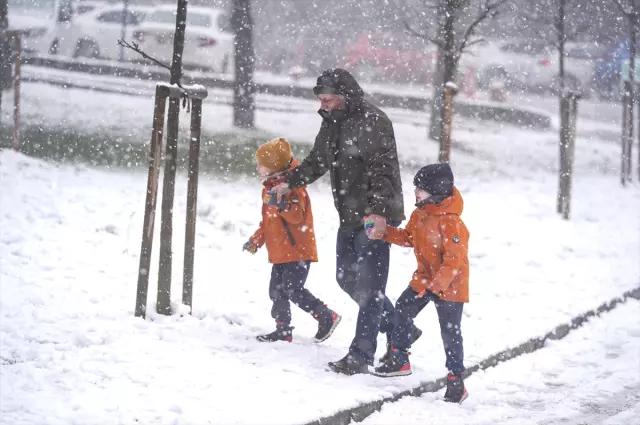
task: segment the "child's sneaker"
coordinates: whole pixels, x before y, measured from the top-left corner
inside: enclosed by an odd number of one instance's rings
[[[417,328],[414,324],[411,338],[410,343],[411,346],[420,338],[423,332],[418,328]],[[386,362],[388,357],[391,355],[392,345],[389,341],[386,347],[386,351],[384,355],[379,359],[379,363],[382,364]],[[387,337],[390,338],[390,336]]]
[[[259,335],[255,338],[261,342],[274,342],[281,341],[292,342],[292,330],[295,328],[288,326],[282,326],[278,325],[277,329],[275,331],[268,334]]]
[[[318,330],[314,338],[317,343],[322,342],[328,339],[333,333],[341,320],[341,316],[335,312],[323,305],[323,306],[318,313],[313,314],[314,318],[318,321]]]
[[[380,366],[374,369],[374,375],[382,377],[390,377],[410,375],[412,372],[410,363],[408,358],[409,354],[407,351],[398,349],[392,346],[384,363]]]
[[[468,397],[468,393],[464,385],[462,374],[456,374],[449,372],[447,378],[447,387],[444,398],[445,402],[461,403]]]

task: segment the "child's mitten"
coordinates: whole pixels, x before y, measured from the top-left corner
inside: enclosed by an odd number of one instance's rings
[[[285,209],[286,205],[286,201],[284,196],[278,204],[277,199],[277,194],[273,191],[267,191],[265,196],[263,200],[264,203],[271,206],[275,206],[279,209],[278,210],[282,211]]]
[[[257,252],[258,248],[258,246],[252,242],[251,241],[247,241],[243,246],[243,251],[247,251],[252,254],[254,254]]]

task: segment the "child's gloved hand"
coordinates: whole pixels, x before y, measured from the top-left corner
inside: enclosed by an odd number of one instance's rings
[[[247,251],[252,254],[254,254],[257,252],[258,248],[258,246],[252,242],[251,241],[247,241],[243,246],[243,251]]]
[[[386,232],[387,222],[385,217],[378,215],[373,214],[368,216],[364,217],[364,223],[365,231],[367,235],[370,239],[377,240],[381,239],[385,236]]]
[[[272,191],[267,191],[265,196],[263,200],[264,203],[271,206],[275,206],[281,211],[285,209],[286,205],[286,201],[284,197],[282,197],[280,202],[277,201],[277,196],[276,192]]]

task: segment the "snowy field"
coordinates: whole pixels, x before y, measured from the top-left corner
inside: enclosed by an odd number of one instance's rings
[[[240,248],[259,223],[260,184],[250,177],[224,182],[204,173],[199,192],[193,316],[151,317],[147,321],[133,318],[146,172],[88,168],[82,165],[52,164],[4,150],[0,154],[0,422],[10,424],[183,424],[224,423],[298,424],[441,377],[446,373],[435,312],[428,308],[416,321],[426,334],[412,349],[413,376],[389,380],[369,376],[341,377],[326,371],[325,364],[344,356],[355,330],[356,305],[335,284],[335,235],[338,223],[329,188],[323,181],[310,188],[321,262],[312,266],[307,287],[345,317],[333,337],[320,346],[312,342],[316,321],[294,308],[294,343],[267,345],[255,341],[254,335],[273,329],[268,296],[269,267],[265,251],[251,257]],[[557,135],[551,132],[527,132],[507,126],[467,121],[454,129],[453,166],[466,203],[463,217],[470,229],[471,303],[466,306],[463,327],[467,367],[499,351],[545,333],[558,324],[640,284],[640,189],[637,184],[622,190],[617,183],[618,146],[594,137],[578,138],[572,220],[564,223],[555,213]],[[25,121],[33,125],[70,127],[95,131],[129,131],[149,135],[151,99],[65,90],[38,84],[24,84]],[[258,127],[301,141],[311,142],[320,122],[310,101],[308,112],[257,112]],[[421,164],[434,160],[436,145],[424,141],[425,127],[401,119],[418,119],[417,114],[391,110],[401,158]],[[175,207],[173,301],[179,304],[184,234],[186,176],[179,172]],[[416,264],[411,250],[393,248],[388,293],[394,301],[407,284]],[[205,105],[204,128],[213,133],[231,129],[231,109],[225,106]],[[510,374],[479,375],[467,404],[475,397],[482,403],[482,385],[500,387]],[[403,172],[407,213],[412,210],[410,169]],[[156,275],[152,274],[148,310],[154,310]]]
[[[151,129],[153,105],[153,94],[149,88],[131,87],[133,91],[143,93],[143,96],[131,96],[57,87],[39,83],[24,83],[22,94],[22,123],[49,129],[54,128],[75,129],[82,132],[103,133],[112,137],[122,136],[144,143],[148,142]],[[547,131],[527,131],[505,124],[460,118],[455,121],[452,161],[461,168],[505,175],[519,169],[517,175],[557,170],[558,158],[558,128]],[[297,142],[312,143],[320,125],[317,102],[299,99],[260,95],[257,103],[266,109],[256,111],[256,126],[273,134],[283,135]],[[576,144],[576,172],[617,174],[620,151],[615,124],[581,118],[578,124],[578,136]],[[428,114],[387,107],[385,111],[393,121],[400,156],[403,161],[415,161],[417,166],[437,159],[436,143],[426,140]],[[231,107],[217,102],[227,102],[229,95],[222,91],[211,91],[211,99],[204,102],[202,124],[205,135],[233,131]],[[189,120],[187,114],[183,112],[181,120],[182,131],[188,132]],[[3,122],[11,122],[10,109],[4,108]],[[9,93],[4,102],[9,105],[13,98]],[[205,136],[204,143],[216,143]]]
[[[461,405],[452,405],[442,401],[442,393],[425,395],[419,398],[406,398],[396,403],[386,405],[382,410],[363,421],[363,425],[425,425],[429,424],[476,425],[510,424],[621,425],[638,424],[640,417],[640,323],[640,302],[631,299],[627,304],[591,322],[561,341],[549,342],[543,350],[517,358],[503,365],[475,374],[465,382],[471,396]]]

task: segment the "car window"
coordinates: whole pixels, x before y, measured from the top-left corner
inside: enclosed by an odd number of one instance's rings
[[[125,20],[124,18],[125,16],[124,10],[120,10],[116,11],[111,11],[100,14],[97,18],[98,21],[107,23],[116,24],[123,24]],[[141,12],[136,12],[128,10],[126,14],[126,24],[134,26],[139,25],[145,15]]]
[[[537,55],[542,54],[547,52],[547,47],[543,44],[537,43],[533,43],[524,42],[520,43],[511,43],[503,45],[500,49],[501,51],[511,53],[531,55]]]
[[[130,11],[132,10],[128,11],[127,22],[128,25],[138,25],[145,19],[147,14],[145,12],[137,11]]]
[[[578,47],[569,50],[567,54],[568,57],[576,59],[584,59],[588,60],[596,58],[600,56],[600,50],[593,48],[593,49]]]
[[[232,33],[233,31],[231,25],[230,19],[228,15],[224,13],[221,13],[217,18],[217,22],[219,30],[222,32],[228,33]]]
[[[78,14],[84,14],[93,10],[97,7],[94,5],[84,4],[86,5],[80,5],[76,6],[75,11]]]
[[[211,18],[208,14],[190,13],[188,12],[187,17],[187,24],[190,25],[204,27],[212,27],[212,22]]]
[[[161,23],[166,24],[176,24],[176,12],[170,11],[155,11],[147,17],[147,22]],[[205,14],[193,13],[187,12],[187,25],[197,26],[204,27],[210,27],[212,23],[210,15]]]
[[[108,12],[105,12],[99,15],[97,18],[98,21],[108,23],[122,23],[122,11],[112,11]]]

